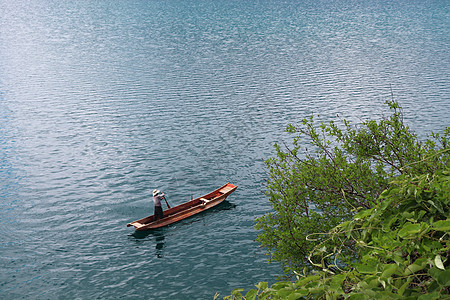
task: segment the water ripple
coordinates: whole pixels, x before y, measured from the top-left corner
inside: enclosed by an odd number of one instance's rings
[[[384,101],[394,95],[402,104],[411,127],[418,129],[421,136],[449,125],[447,116],[450,109],[447,11],[439,1],[424,3],[337,2],[297,1],[208,1],[184,1],[111,1],[102,3],[85,1],[33,3],[26,1],[2,2],[3,15],[0,19],[0,236],[0,298],[70,298],[135,299],[139,297],[181,299],[211,298],[217,290],[226,295],[235,287],[250,287],[259,280],[270,281],[281,272],[279,264],[266,265],[266,257],[255,240],[254,219],[271,209],[262,193],[265,174],[262,160],[273,154],[271,144],[290,139],[283,131],[286,125],[315,113],[322,122],[343,117],[358,122],[363,118],[382,117]],[[170,204],[175,205],[204,194],[228,181],[238,184],[239,188],[224,206],[153,233],[135,234],[124,224],[152,213],[151,190],[156,187],[165,191]]]

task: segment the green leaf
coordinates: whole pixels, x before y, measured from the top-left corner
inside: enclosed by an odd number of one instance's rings
[[[304,278],[303,278],[296,282],[296,285],[299,286],[304,286],[308,283],[312,281],[316,281],[320,279],[321,278],[320,275],[311,275]]]
[[[435,222],[432,224],[432,228],[439,231],[450,231],[450,220],[448,219],[446,220],[442,220]]]
[[[257,290],[263,290],[267,289],[268,285],[268,282],[260,282],[255,286],[259,289]]]
[[[237,288],[239,289],[234,289],[232,292],[232,294],[233,296],[239,298],[237,299],[242,299],[243,297],[241,293],[241,292],[245,290],[242,288]]]
[[[398,266],[395,264],[391,264],[386,266],[381,276],[382,279],[386,279],[392,276],[398,270]]]
[[[416,299],[420,300],[436,300],[440,299],[439,293],[437,292],[433,292],[435,293],[430,293],[421,295]]]
[[[271,287],[272,288],[276,290],[280,290],[289,286],[289,284],[290,283],[281,281],[279,282],[274,283]]]
[[[404,274],[406,276],[408,276],[424,269],[425,267],[426,266],[415,264],[411,264],[405,269]]]
[[[450,284],[450,270],[447,270],[440,273],[437,278],[437,282],[442,286],[444,287],[448,287]]]
[[[367,210],[363,210],[356,214],[354,217],[355,220],[360,219],[362,219],[368,216],[372,213],[373,209],[365,209]]]
[[[399,230],[398,235],[403,238],[409,238],[417,234],[421,231],[421,225],[419,224],[414,224],[407,222],[405,224],[401,230]]]
[[[277,293],[277,295],[281,297],[281,299],[285,299],[295,292],[295,290],[288,288],[284,288],[280,290]]]
[[[400,214],[406,219],[409,219],[413,217],[414,215],[414,213],[410,211],[405,211]]]
[[[394,256],[393,258],[396,263],[399,264],[399,265],[404,263],[406,261],[399,255],[394,255]]]
[[[445,267],[444,266],[440,255],[437,255],[435,258],[434,262],[437,268],[442,269],[440,270],[445,270]]]
[[[252,289],[248,291],[245,297],[246,300],[255,300],[257,296],[257,291],[254,289]]]
[[[377,267],[376,265],[372,265],[360,264],[356,266],[357,271],[363,274],[371,274],[376,273],[377,269]]]
[[[401,287],[398,289],[398,293],[401,297],[403,295],[407,287],[408,287],[411,280],[411,277],[408,277],[407,281],[403,283]]]
[[[380,209],[384,211],[385,210],[388,208],[394,199],[393,198],[389,198],[387,199],[381,203],[380,208]],[[394,193],[392,192],[398,193],[398,189],[393,189],[389,191],[391,192],[389,193]],[[387,196],[387,192],[386,190],[380,195],[383,196]]]
[[[434,267],[429,270],[428,269],[428,274],[439,283],[438,280],[439,277],[440,279],[440,276],[444,276],[441,279],[442,282],[442,279],[445,279],[445,275],[441,275],[446,272],[450,272],[450,270],[448,270],[444,271]]]
[[[286,298],[289,300],[296,300],[308,295],[309,293],[309,291],[305,289],[301,290],[298,290],[288,296],[290,297]]]
[[[445,213],[443,209],[442,205],[440,201],[433,201],[429,200],[428,203],[430,204],[438,210],[441,214],[445,215]]]
[[[433,268],[429,270],[429,274],[437,281],[439,285],[446,287],[448,287],[450,284],[450,270],[445,270],[445,271],[435,268]]]
[[[397,221],[398,217],[397,215],[393,215],[387,218],[387,219],[383,221],[382,227],[384,232],[388,232],[391,231],[391,227],[394,222]]]
[[[313,288],[309,289],[310,294],[320,294],[318,295],[315,295],[315,298],[319,298],[319,296],[320,295],[324,293],[325,291],[323,287],[316,287],[318,288]]]
[[[337,274],[339,275],[334,275],[331,281],[330,286],[333,290],[337,291],[341,289],[341,286],[346,277],[346,275],[342,274]]]

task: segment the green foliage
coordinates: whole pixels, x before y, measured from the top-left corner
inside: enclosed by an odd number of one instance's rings
[[[313,273],[305,271],[302,275],[297,274],[298,280],[294,282],[278,282],[269,287],[265,282],[260,283],[253,289],[242,295],[243,289],[235,290],[223,299],[450,299],[450,163],[441,170],[417,176],[403,174],[395,178],[387,189],[380,194],[378,203],[372,208],[359,210],[350,220],[341,223],[322,236],[321,242],[316,245],[309,255],[310,263],[316,268]],[[360,259],[348,263],[344,270],[338,263],[342,248],[349,244],[354,245],[354,251],[358,252]],[[324,257],[334,257],[335,264],[324,264]],[[332,240],[334,245],[341,245],[330,249],[326,247],[328,240]]]
[[[442,150],[448,148],[448,139],[450,128],[446,129],[443,135],[434,134],[424,142],[420,142],[415,134],[404,124],[402,110],[395,101],[386,102],[393,114],[378,121],[368,120],[355,127],[345,120],[339,126],[333,122],[316,124],[312,117],[303,121],[300,127],[289,125],[287,130],[293,137],[292,145],[275,145],[276,156],[265,161],[270,177],[267,182],[266,193],[273,208],[272,212],[258,218],[256,228],[261,231],[257,239],[267,249],[270,260],[282,262],[286,272],[299,271],[309,264],[306,258],[316,243],[323,243],[323,247],[330,249],[337,247],[336,241],[317,236],[314,244],[307,240],[311,233],[326,232],[341,222],[351,219],[357,209],[370,209],[384,199],[378,197],[388,186],[390,181],[401,174],[413,174],[432,173],[450,162],[450,153]],[[354,243],[341,247],[341,257],[345,262],[355,258]],[[332,263],[333,256],[324,258],[324,263]],[[302,146],[309,143],[309,149]]]

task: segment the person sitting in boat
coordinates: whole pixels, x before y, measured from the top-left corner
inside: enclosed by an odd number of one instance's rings
[[[153,191],[154,210],[154,220],[162,219],[164,217],[163,214],[163,208],[162,210],[161,200],[164,199],[165,195],[164,193],[156,189],[154,190]]]

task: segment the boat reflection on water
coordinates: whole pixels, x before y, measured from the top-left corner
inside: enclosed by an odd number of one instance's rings
[[[230,202],[226,200],[225,199],[222,203],[212,209],[210,210],[212,211],[208,211],[205,213],[210,213],[216,210],[229,210],[235,208],[236,208],[236,204]]]
[[[155,238],[156,246],[155,244],[156,254],[155,252],[156,257],[161,258],[163,257],[163,250],[165,246],[165,236],[163,231],[159,231],[151,233],[153,234]]]
[[[130,235],[135,238],[136,243],[140,244],[146,241],[155,241],[156,257],[161,258],[163,257],[163,250],[165,246],[165,228],[155,229],[157,230],[147,231],[136,231]]]
[[[136,243],[142,243],[150,240],[155,241],[156,257],[161,258],[163,257],[163,250],[165,247],[165,232],[169,230],[175,226],[170,225],[169,226],[161,228],[151,230],[141,231],[136,230],[130,235],[135,239]],[[235,209],[236,205],[225,200],[215,207],[210,210],[206,211],[199,215],[194,219],[189,220],[189,219],[183,221],[178,225],[184,225],[186,226],[198,221],[204,215],[213,213],[217,211]]]

